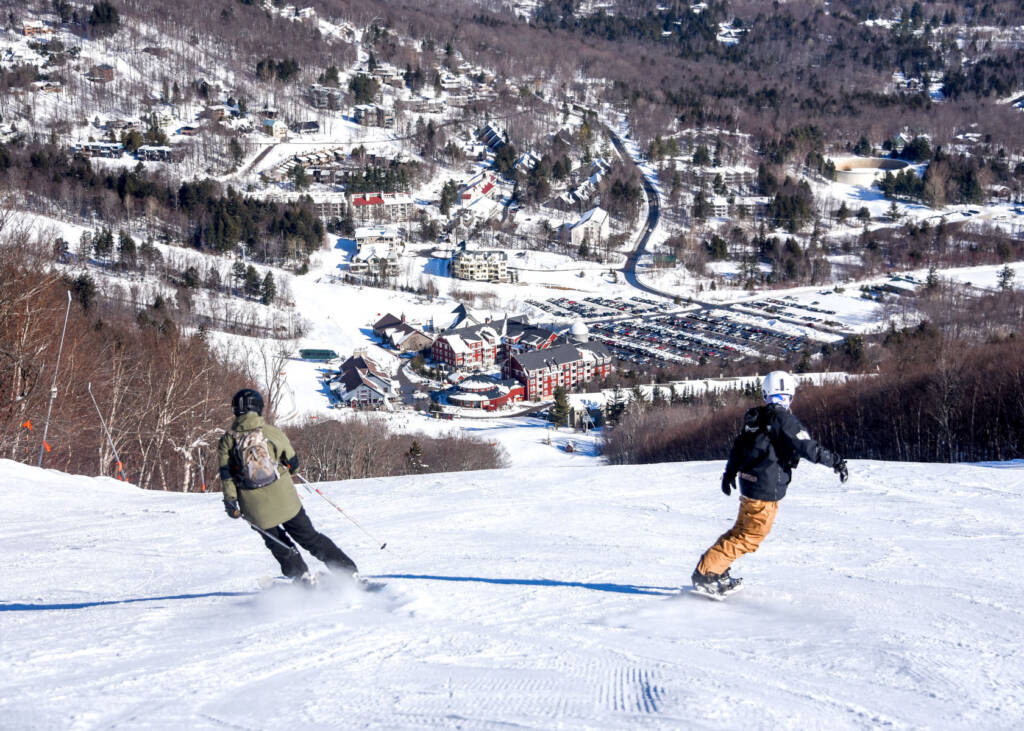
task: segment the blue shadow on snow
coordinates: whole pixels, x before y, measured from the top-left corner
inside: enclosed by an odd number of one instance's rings
[[[82,609],[103,606],[147,602],[196,599],[218,597],[250,596],[259,592],[243,591],[245,592],[213,592],[198,594],[187,594],[150,597],[146,597],[88,602],[76,602],[57,604],[40,604],[8,603],[0,602],[0,612],[13,611],[45,611]]]
[[[647,595],[666,595],[678,592],[679,587],[644,586],[627,584],[571,582],[543,579],[511,579],[453,576],[420,575],[410,574],[385,574],[373,576],[377,579],[402,579],[455,582],[477,582],[491,584],[504,585],[581,588],[590,590],[617,593]]]

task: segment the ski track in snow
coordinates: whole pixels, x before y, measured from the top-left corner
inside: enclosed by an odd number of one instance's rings
[[[1024,725],[1021,634],[1024,624],[1019,517],[1024,504],[1024,463],[983,466],[851,462],[851,481],[843,486],[823,467],[801,466],[771,534],[759,551],[735,564],[749,586],[722,604],[678,591],[701,553],[734,519],[735,501],[717,491],[721,462],[507,470],[326,484],[324,491],[389,543],[382,553],[321,501],[306,503],[314,522],[388,587],[377,594],[331,585],[312,592],[286,585],[259,592],[255,580],[276,568],[257,535],[223,515],[219,495],[147,493],[106,478],[71,476],[0,460],[0,506],[8,519],[0,544],[4,592],[0,604],[0,726],[5,729],[543,728],[1018,728]]]

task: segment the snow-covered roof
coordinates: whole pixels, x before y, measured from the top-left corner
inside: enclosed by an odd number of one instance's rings
[[[399,236],[397,228],[393,226],[375,226],[373,227],[359,227],[355,229],[354,237],[357,241],[361,239],[370,238],[396,238]]]
[[[412,203],[413,199],[408,194],[402,193],[386,193],[374,192],[376,193],[355,194],[352,198],[352,206],[382,205]]]
[[[470,345],[457,334],[451,333],[443,336],[446,341],[454,352],[458,354],[463,354],[471,351]]]
[[[385,259],[392,255],[390,244],[382,243],[364,244],[357,253],[353,255],[352,261],[364,262],[373,259]]]
[[[595,225],[601,225],[608,219],[608,213],[604,209],[598,206],[586,211],[575,225],[576,226],[582,226],[592,222]]]

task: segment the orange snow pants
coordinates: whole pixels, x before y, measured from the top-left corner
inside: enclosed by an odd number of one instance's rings
[[[762,501],[741,496],[738,515],[734,527],[719,537],[715,544],[704,553],[697,567],[701,574],[721,574],[739,557],[744,554],[754,552],[770,531],[778,509],[778,501]]]

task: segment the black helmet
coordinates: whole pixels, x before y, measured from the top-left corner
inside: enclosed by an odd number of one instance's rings
[[[251,411],[255,412],[259,415],[262,415],[264,404],[263,399],[259,392],[253,389],[246,388],[239,391],[232,397],[232,406],[235,417]]]

